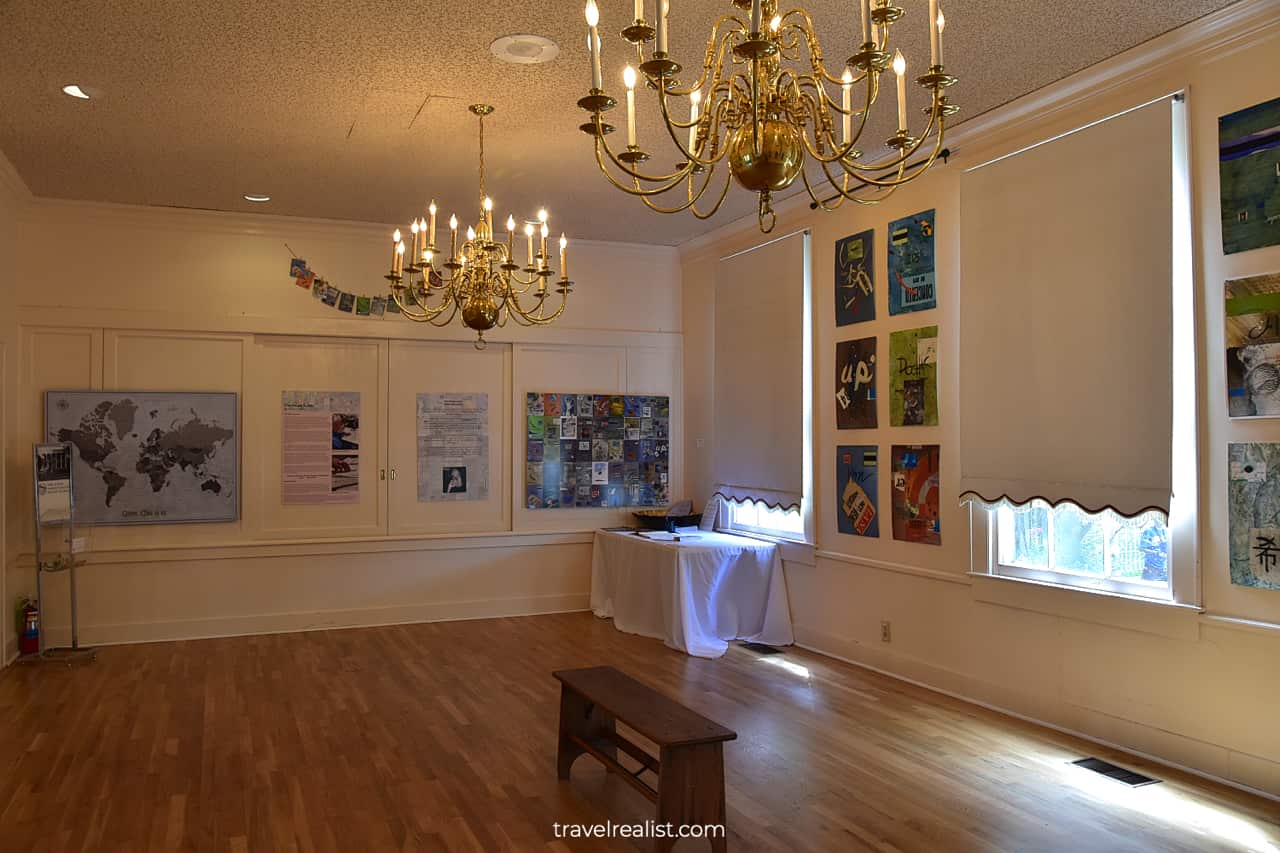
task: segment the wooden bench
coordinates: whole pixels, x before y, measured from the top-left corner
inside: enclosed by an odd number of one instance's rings
[[[725,826],[726,816],[722,743],[737,738],[737,733],[702,716],[611,666],[556,671],[552,673],[562,684],[557,765],[559,779],[569,780],[572,763],[584,753],[593,757],[657,805],[657,824]],[[620,721],[659,747],[658,759],[617,733],[615,723]],[[618,749],[642,765],[632,772],[618,762]],[[656,838],[654,848],[659,853],[671,850],[677,838]],[[727,851],[726,837],[710,838],[713,852]],[[657,776],[656,788],[641,778],[646,770]]]

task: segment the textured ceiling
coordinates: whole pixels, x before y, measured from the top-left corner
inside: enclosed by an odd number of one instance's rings
[[[488,188],[502,220],[511,209],[520,219],[544,204],[571,237],[675,244],[754,210],[754,195],[735,189],[718,216],[706,223],[687,215],[660,217],[614,189],[596,171],[589,138],[576,129],[584,116],[575,103],[590,84],[581,1],[557,0],[386,3],[369,0],[217,0],[213,2],[0,1],[0,146],[37,196],[230,210],[380,222],[408,221],[434,195],[446,214],[455,208],[473,218],[475,203],[475,120],[464,107],[482,99],[499,108],[487,123]],[[945,0],[947,69],[962,79],[951,95],[967,119],[1226,5],[1230,0]],[[709,25],[729,0],[672,0],[672,55],[688,66],[700,61]],[[828,61],[850,52],[857,16],[855,0],[809,0]],[[487,49],[494,37],[519,32],[543,34],[561,45],[560,58],[544,66],[500,63]],[[606,87],[619,94],[624,44],[614,33],[631,17],[632,0],[601,0]],[[915,75],[927,57],[926,0],[899,0],[909,15],[894,31]],[[869,136],[882,140],[892,133],[892,104],[886,102]],[[74,81],[101,96],[84,102],[60,95],[59,88]],[[641,142],[656,141],[657,115],[641,108]],[[268,193],[270,205],[249,205],[243,193]]]

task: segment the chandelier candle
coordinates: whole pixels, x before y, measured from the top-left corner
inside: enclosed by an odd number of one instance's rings
[[[641,24],[644,22],[644,0],[635,0],[634,5],[634,15],[636,23]]]
[[[945,16],[942,10],[939,10],[936,19],[936,36],[937,46],[936,55],[934,58],[934,66],[940,68],[943,64],[943,55],[942,36],[945,25]]]
[[[534,229],[533,223],[526,223],[524,231],[527,238],[527,257],[528,261],[526,269],[532,271],[535,269],[534,240],[533,241]]]
[[[400,241],[401,234],[398,228],[393,232],[392,239],[392,250],[391,273],[395,274],[396,270],[397,252],[397,245]]]
[[[429,222],[429,241],[428,245],[430,249],[435,249],[436,225],[436,221],[437,207],[433,198],[429,205],[428,210],[430,219]]]
[[[586,16],[589,27],[588,42],[592,66],[592,89],[598,91],[603,89],[600,52],[600,40],[597,28],[599,17],[599,10],[594,0],[588,0],[586,7]]]
[[[942,68],[940,0],[912,4],[912,9],[928,9],[929,21],[896,5],[900,0],[858,0],[861,39],[850,52],[836,50],[840,64],[828,67],[810,13],[801,0],[782,15],[778,0],[720,0],[731,8],[711,24],[699,65],[687,68],[670,55],[669,3],[658,0],[656,29],[644,23],[642,2],[635,5],[636,17],[620,34],[638,56],[623,73],[626,117],[625,148],[608,137],[616,128],[604,118],[624,100],[602,89],[593,67],[590,92],[577,102],[591,117],[579,128],[593,138],[597,163],[611,185],[664,215],[690,211],[699,218],[708,219],[720,209],[734,183],[757,195],[759,229],[767,234],[776,223],[772,197],[801,180],[814,205],[832,211],[848,200],[871,205],[928,171],[943,151],[947,120],[958,111],[945,92],[958,81]],[[913,78],[929,95],[923,126],[909,127],[906,110],[906,61],[894,47],[899,22],[913,20],[930,31],[930,61],[916,60],[928,72]],[[674,155],[639,147],[636,109],[637,95],[655,98],[663,125],[651,137],[658,148],[674,149]],[[897,131],[886,140],[862,139],[870,128],[881,126],[873,114],[892,110],[889,73],[896,75]],[[599,0],[588,0],[586,14],[594,61],[600,21]],[[660,163],[676,163],[670,170],[651,166]]]

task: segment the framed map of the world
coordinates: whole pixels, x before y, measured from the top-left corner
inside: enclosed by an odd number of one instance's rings
[[[239,517],[237,396],[233,393],[85,391],[50,391],[46,393],[46,439],[69,444],[73,447],[76,524],[154,524],[235,521]]]

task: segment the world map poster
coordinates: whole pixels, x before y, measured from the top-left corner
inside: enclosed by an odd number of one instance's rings
[[[239,514],[237,397],[234,393],[77,391],[51,391],[46,394],[46,439],[71,444],[74,458],[74,495],[76,523],[90,525],[235,521]]]
[[[527,393],[526,398],[526,450],[525,505],[530,509],[643,506],[662,506],[669,503],[670,401],[667,396],[613,395],[558,393]]]

